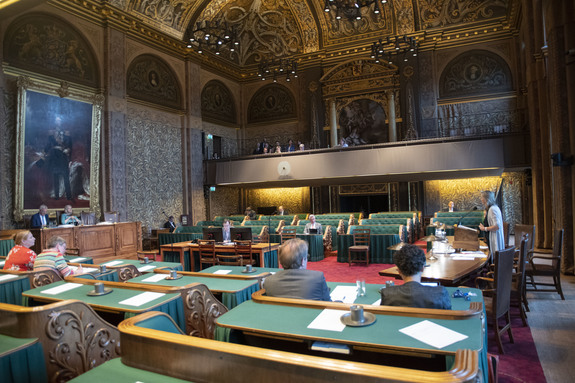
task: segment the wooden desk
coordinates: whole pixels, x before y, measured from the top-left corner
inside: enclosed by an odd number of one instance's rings
[[[487,256],[467,259],[459,259],[460,254],[454,253],[450,254],[435,254],[436,259],[427,259],[429,266],[425,267],[422,276],[422,281],[429,282],[438,282],[442,285],[447,286],[458,286],[466,279],[485,266],[487,262]],[[396,266],[380,271],[378,275],[389,277],[393,277],[397,279],[401,279],[398,268]]]
[[[194,259],[195,257],[193,253],[198,251],[199,246],[197,244],[189,242],[180,242],[160,246],[160,253],[162,261],[164,261],[165,253],[168,252],[174,252],[178,254],[180,263],[184,266],[184,271],[199,271],[199,264],[196,263]],[[258,266],[263,265],[264,267],[277,268],[278,264],[277,252],[279,247],[279,243],[258,243],[256,244],[252,244],[252,253],[255,259],[259,261]],[[233,245],[220,245],[216,244],[216,253],[228,253],[235,252],[235,249]],[[188,252],[188,256],[186,256],[186,252]]]
[[[59,227],[39,229],[31,229],[32,234],[36,238],[36,242],[32,249],[38,254],[45,249],[50,238],[54,236],[61,236],[67,243],[67,247],[72,248],[78,248],[81,257],[91,257],[97,263],[116,257],[126,257],[135,256],[137,251],[142,250],[142,235],[140,222],[123,222],[119,223],[95,225],[86,225],[70,227]]]

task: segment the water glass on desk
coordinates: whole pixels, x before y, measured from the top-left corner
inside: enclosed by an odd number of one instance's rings
[[[357,291],[357,295],[360,296],[365,296],[366,292],[366,287],[365,280],[361,279],[359,279],[356,281]]]

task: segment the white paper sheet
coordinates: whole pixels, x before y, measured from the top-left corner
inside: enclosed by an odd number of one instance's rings
[[[141,282],[157,282],[161,280],[163,280],[169,276],[169,274],[156,274],[154,275],[149,277],[142,280]]]
[[[218,270],[212,273],[215,274],[219,274],[223,275],[228,274],[232,272],[232,270],[227,270],[228,269],[224,270]]]
[[[68,261],[69,262],[76,263],[80,263],[88,258],[82,257],[77,257],[75,258],[74,258]]]
[[[118,260],[116,261],[112,261],[105,263],[104,264],[104,265],[109,266],[113,266],[125,263],[122,261]]]
[[[342,323],[340,319],[342,315],[348,311],[340,310],[324,309],[307,327],[311,329],[315,329],[331,331],[336,331],[341,332],[346,326]]]
[[[165,295],[164,293],[150,292],[144,292],[133,297],[119,302],[119,304],[133,306],[137,307],[152,301]]]
[[[373,303],[372,304],[372,305],[376,305],[377,306],[381,305],[381,298],[379,299]]]
[[[0,261],[0,266],[2,266],[3,267],[5,263],[4,259],[3,261]]]
[[[427,320],[423,321],[415,324],[399,330],[399,331],[420,341],[429,345],[440,349],[467,338],[467,336]]]
[[[330,294],[332,301],[341,301],[345,303],[354,303],[357,297],[357,286],[337,286]]]
[[[82,270],[83,273],[88,273],[97,272],[100,270],[97,268],[93,268],[83,267]],[[78,268],[79,267],[70,265],[69,268],[71,268],[74,272],[75,273]]]
[[[158,266],[152,265],[148,265],[144,266],[138,267],[138,270],[141,272],[155,269]]]
[[[45,290],[41,291],[42,294],[56,295],[61,293],[67,291],[83,286],[83,284],[75,283],[65,283],[65,284]]]
[[[463,251],[459,254],[462,256],[475,257],[486,257],[486,255],[484,252],[480,251]]]
[[[13,274],[9,274],[1,276],[0,277],[0,281],[4,281],[17,278],[19,277],[19,275]]]

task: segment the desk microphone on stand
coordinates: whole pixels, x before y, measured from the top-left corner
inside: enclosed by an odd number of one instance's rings
[[[474,206],[472,210],[469,211],[461,217],[457,224],[457,226],[460,226],[464,218],[465,218],[470,214],[472,213],[470,212],[476,211],[478,209],[477,206]]]

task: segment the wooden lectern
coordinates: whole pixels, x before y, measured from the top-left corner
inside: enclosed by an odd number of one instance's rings
[[[460,225],[459,225],[454,228],[454,241],[452,245],[453,248],[458,249],[473,251],[479,250],[479,243],[478,236],[479,230]]]

